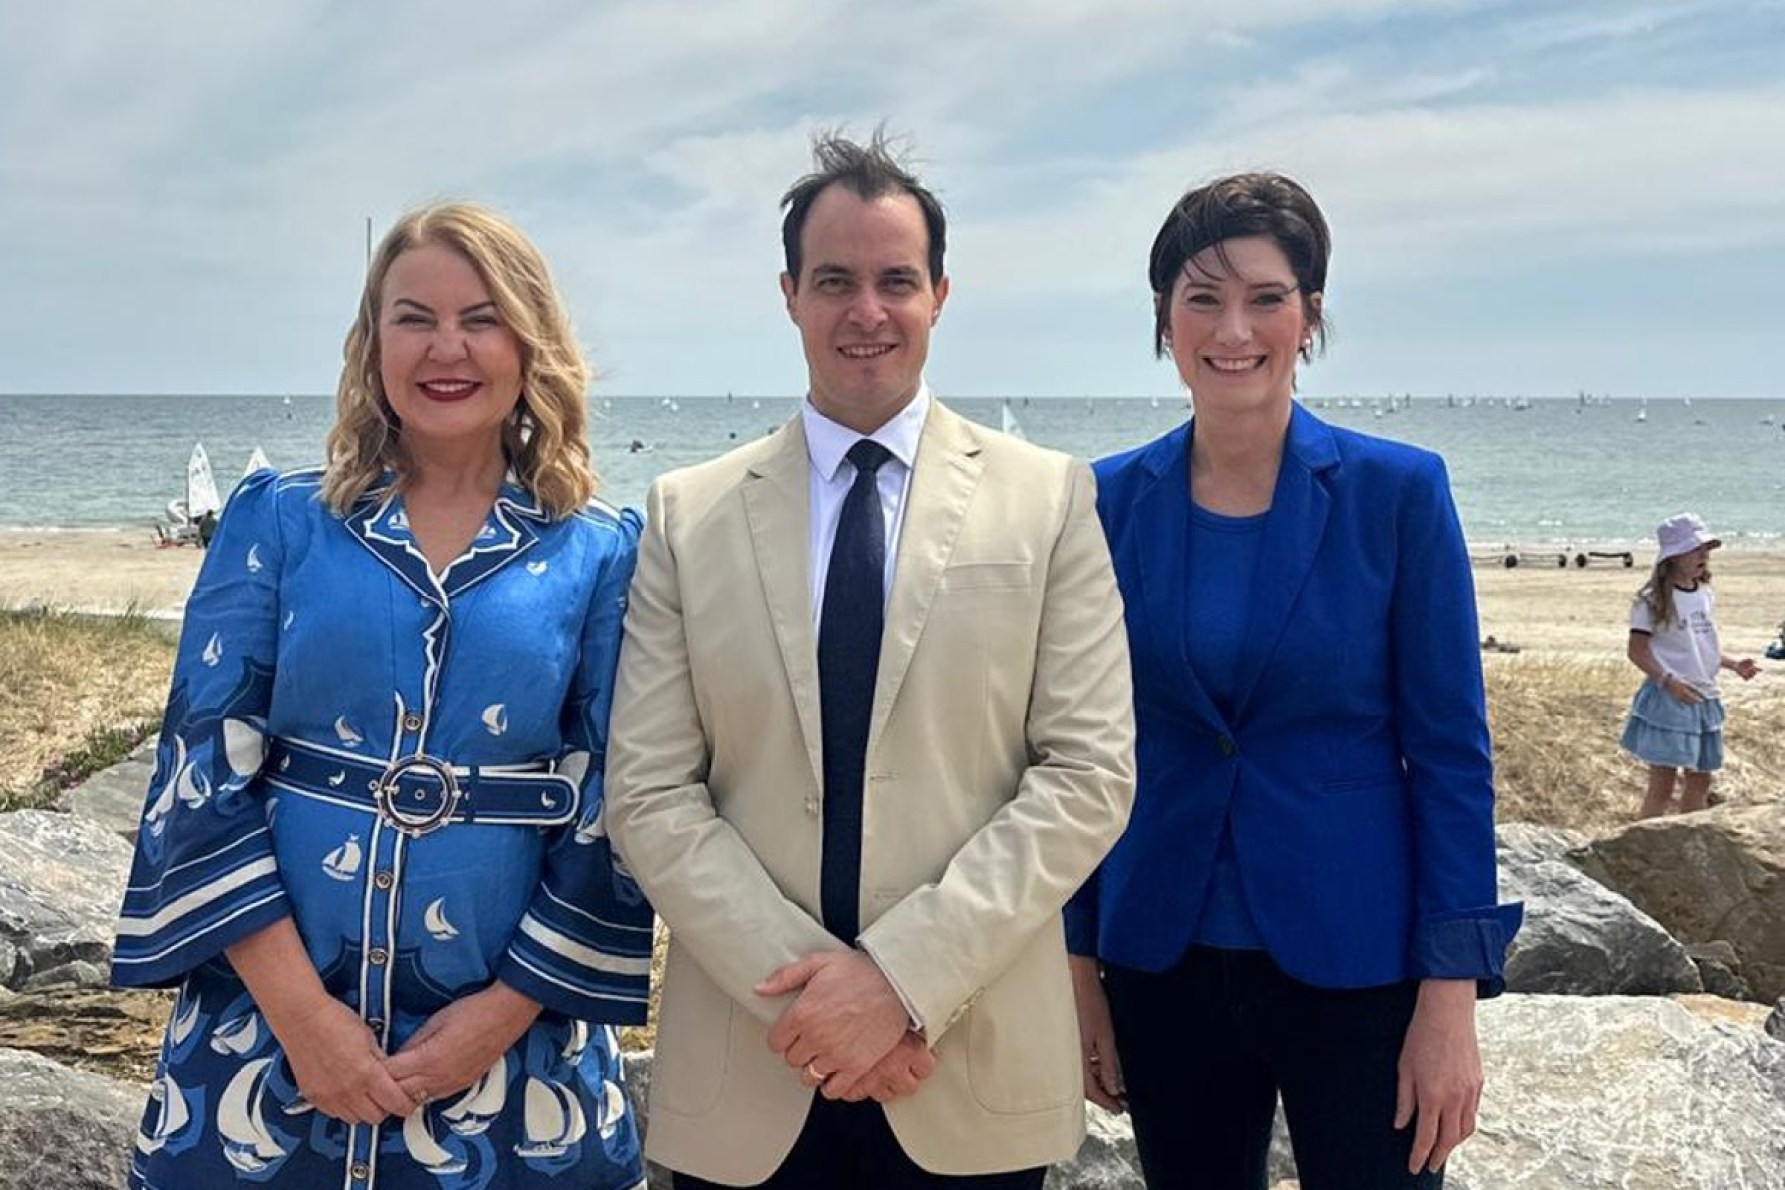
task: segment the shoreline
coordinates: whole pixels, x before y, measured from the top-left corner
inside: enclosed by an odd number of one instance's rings
[[[1503,565],[1503,546],[1472,544],[1473,572],[1482,635],[1524,653],[1533,651],[1575,659],[1623,660],[1630,602],[1647,575],[1652,550],[1635,549],[1628,569],[1616,560],[1592,559],[1585,568],[1572,564],[1555,566],[1556,547],[1520,546],[1521,553],[1535,556],[1512,569]],[[29,530],[0,528],[0,607],[33,607],[106,614],[131,611],[161,619],[177,619],[205,555],[194,547],[158,547],[146,529]],[[1759,658],[1785,618],[1785,548],[1724,548],[1714,556],[1720,634],[1726,652]],[[1785,676],[1785,663],[1761,661],[1763,668]],[[1495,661],[1517,662],[1511,653]],[[1730,687],[1749,685],[1731,679]]]

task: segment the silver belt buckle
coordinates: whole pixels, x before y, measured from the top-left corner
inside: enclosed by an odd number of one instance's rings
[[[431,756],[414,755],[393,762],[380,777],[374,793],[375,805],[382,818],[395,829],[412,837],[419,837],[446,825],[457,811],[463,796],[463,791],[451,766]],[[440,782],[440,801],[434,809],[420,813],[402,806],[401,778],[411,771],[419,769],[431,775]],[[419,801],[424,795],[418,790],[412,796]]]

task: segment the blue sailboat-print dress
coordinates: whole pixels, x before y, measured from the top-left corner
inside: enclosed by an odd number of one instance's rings
[[[410,536],[401,495],[387,482],[341,518],[320,502],[320,471],[263,472],[246,479],[228,504],[188,604],[169,702],[118,929],[113,976],[118,985],[179,987],[134,1154],[130,1187],[157,1190],[236,1185],[387,1190],[638,1186],[644,1173],[612,1026],[645,1020],[652,912],[610,849],[603,826],[601,780],[612,682],[640,520],[600,505],[554,520],[520,487],[505,485],[468,551],[436,577]],[[287,1056],[223,953],[227,946],[289,915],[328,992],[356,1011],[392,1055],[434,1012],[498,979],[545,1006],[531,1028],[474,1085],[378,1126],[348,1125],[313,1109],[298,1092]]]

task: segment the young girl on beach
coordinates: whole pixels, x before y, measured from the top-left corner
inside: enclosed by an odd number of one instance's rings
[[[1721,767],[1724,713],[1718,691],[1718,670],[1729,669],[1748,681],[1759,669],[1753,659],[1729,657],[1720,650],[1708,564],[1711,551],[1721,546],[1697,515],[1683,512],[1663,522],[1657,529],[1658,556],[1651,574],[1632,605],[1627,656],[1646,676],[1634,699],[1622,737],[1622,746],[1649,765],[1646,793],[1639,816],[1647,819],[1669,812],[1679,771],[1686,770],[1679,806],[1682,813],[1707,807],[1712,772]]]

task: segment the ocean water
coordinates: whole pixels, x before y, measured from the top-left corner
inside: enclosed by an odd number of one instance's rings
[[[1777,548],[1785,544],[1785,401],[1710,400],[1591,403],[1534,399],[1524,409],[1504,399],[1415,398],[1398,409],[1381,400],[1342,400],[1306,395],[1317,414],[1338,424],[1434,449],[1446,458],[1467,535],[1483,547],[1639,548],[1662,518],[1684,508],[1699,512],[1730,547]],[[332,414],[331,396],[75,396],[0,396],[0,527],[141,528],[146,534],[171,500],[182,496],[186,461],[194,442],[204,443],[222,491],[233,485],[256,445],[280,468],[317,462]],[[798,410],[797,397],[595,398],[590,437],[609,500],[638,505],[655,474],[705,459],[773,429]],[[1181,399],[1014,399],[1009,405],[1030,440],[1090,459],[1126,448],[1165,432],[1186,415]],[[969,417],[996,427],[1002,400],[962,399],[948,402]]]

